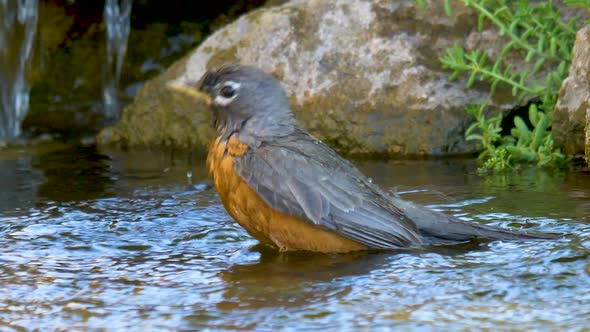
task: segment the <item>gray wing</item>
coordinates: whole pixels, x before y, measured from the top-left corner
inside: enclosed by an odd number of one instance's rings
[[[422,243],[416,226],[375,186],[353,166],[328,147],[309,136],[294,138],[271,143],[262,142],[257,149],[251,149],[240,157],[234,159],[234,168],[243,180],[269,205],[280,212],[297,217],[305,221],[340,234],[348,238],[362,243],[370,248],[381,249],[401,248]]]

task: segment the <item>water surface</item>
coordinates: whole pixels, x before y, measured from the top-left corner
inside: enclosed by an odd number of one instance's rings
[[[590,174],[577,172],[555,173],[530,170],[505,175],[479,176],[473,161],[425,161],[355,162],[362,170],[387,191],[474,222],[569,234],[566,238],[546,241],[476,243],[431,251],[338,255],[322,255],[306,253],[283,254],[261,247],[228,217],[205,175],[203,156],[178,153],[97,151],[91,147],[62,146],[42,149],[0,150],[0,330],[85,330],[103,328],[132,331],[193,329],[200,330],[356,330],[365,328],[410,330],[427,329],[463,330],[474,329],[513,329],[589,330],[590,324]]]

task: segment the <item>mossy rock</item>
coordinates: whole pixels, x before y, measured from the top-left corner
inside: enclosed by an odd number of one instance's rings
[[[102,130],[97,138],[99,142],[105,142],[122,147],[137,146],[149,147],[151,146],[181,148],[179,149],[203,148],[213,135],[213,130],[209,125],[211,119],[205,105],[195,105],[193,100],[181,94],[173,93],[166,88],[166,83],[181,74],[184,70],[188,58],[184,58],[173,65],[163,74],[145,84],[137,95],[136,100],[141,100],[141,103],[135,102],[126,109],[117,125]]]
[[[507,93],[499,92],[493,97],[488,96],[488,86],[483,85],[468,90],[463,80],[449,82],[449,73],[441,68],[438,59],[452,45],[477,39],[477,14],[455,0],[453,17],[445,16],[442,2],[433,2],[425,9],[418,8],[414,0],[396,1],[345,0],[325,1],[299,0],[250,12],[210,36],[197,48],[159,77],[145,85],[131,106],[126,109],[120,123],[102,132],[98,141],[103,145],[143,146],[164,146],[204,149],[211,134],[208,111],[201,105],[193,105],[168,91],[164,86],[168,81],[195,82],[208,69],[227,63],[252,64],[272,73],[281,80],[299,120],[313,134],[344,153],[426,156],[472,153],[476,147],[464,140],[464,130],[472,120],[464,110],[469,104],[490,103],[492,113],[504,112],[518,103]]]

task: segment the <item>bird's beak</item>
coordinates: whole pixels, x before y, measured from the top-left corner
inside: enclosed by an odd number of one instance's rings
[[[199,83],[195,84],[185,83],[181,83],[173,81],[167,83],[166,86],[169,89],[190,97],[195,99],[195,100],[203,102],[208,105],[211,105],[212,100],[210,96],[206,93],[200,90],[199,88],[201,84]]]

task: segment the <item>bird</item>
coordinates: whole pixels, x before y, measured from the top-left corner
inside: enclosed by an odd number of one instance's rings
[[[511,229],[469,222],[399,198],[385,192],[347,160],[305,130],[298,124],[281,83],[270,74],[252,65],[227,64],[207,71],[198,81],[174,82],[170,85],[173,89],[206,100],[212,114],[216,134],[210,145],[207,156],[207,168],[223,205],[230,216],[260,243],[274,247],[281,251],[306,251],[326,253],[344,253],[356,251],[372,251],[423,248],[429,246],[463,243],[476,239],[501,240],[548,239],[558,236],[554,234]]]

